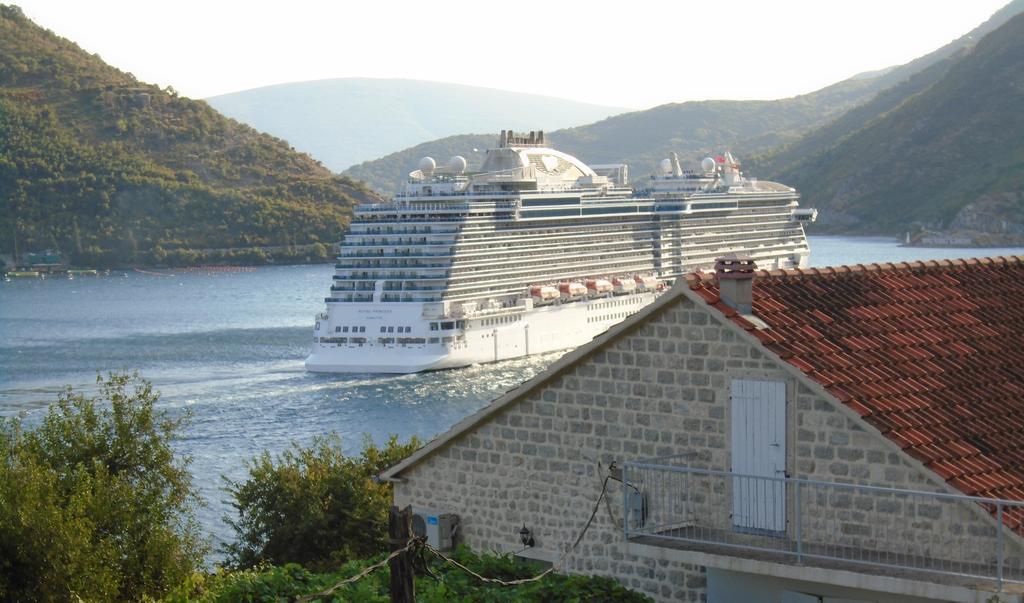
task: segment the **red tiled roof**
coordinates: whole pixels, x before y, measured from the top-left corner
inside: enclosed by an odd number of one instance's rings
[[[1024,501],[1024,258],[990,258],[982,259],[760,272],[753,285],[753,314],[771,328],[761,331],[719,300],[717,282],[710,276],[688,275],[689,287],[724,315],[756,336],[764,346],[806,374],[914,457],[964,494]]]

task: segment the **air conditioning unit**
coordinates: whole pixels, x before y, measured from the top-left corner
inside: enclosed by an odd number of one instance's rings
[[[412,528],[414,536],[426,538],[429,545],[440,551],[447,551],[453,549],[455,536],[459,523],[459,517],[455,514],[419,508],[413,508]]]

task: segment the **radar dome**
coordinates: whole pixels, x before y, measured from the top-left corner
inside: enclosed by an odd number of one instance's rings
[[[451,171],[457,174],[461,174],[465,172],[468,164],[466,159],[462,155],[457,155],[450,158],[449,162],[449,166]]]
[[[419,163],[419,168],[422,173],[426,175],[432,173],[436,167],[436,161],[431,157],[427,156],[422,158]]]
[[[659,169],[661,173],[666,174],[672,172],[673,168],[671,160],[666,158],[659,161]]]
[[[716,164],[715,160],[711,157],[707,157],[702,160],[701,165],[703,172],[710,172],[714,171]]]

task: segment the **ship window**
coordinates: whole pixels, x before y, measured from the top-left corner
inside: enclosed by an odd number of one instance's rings
[[[346,332],[345,333],[349,332],[349,327],[347,326],[343,326],[342,328],[342,332]]]
[[[575,198],[566,198],[562,199],[540,199],[524,200],[522,203],[522,207],[556,206],[554,205],[579,205],[581,199]]]
[[[465,320],[461,320],[456,323],[457,328],[465,328],[466,324],[466,322]]]
[[[430,323],[430,330],[433,331],[437,331],[438,329],[438,324],[437,322],[434,322]]]
[[[381,325],[380,330],[381,333],[385,333],[386,331],[386,327]]]
[[[523,210],[521,213],[522,217],[527,218],[552,217],[580,216],[580,210],[577,208],[571,209],[534,210]]]
[[[454,329],[454,322],[442,322],[441,325],[442,330],[450,330]]]
[[[394,331],[394,327],[392,326],[388,326],[387,328],[387,332],[389,333],[393,333]]]
[[[341,331],[341,327],[336,325],[335,330],[336,333]]]
[[[430,339],[429,337],[429,343],[434,344],[440,343],[439,342],[439,338],[435,337],[431,337]]]

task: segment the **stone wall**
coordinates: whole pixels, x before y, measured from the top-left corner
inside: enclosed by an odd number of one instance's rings
[[[477,550],[519,551],[519,531],[525,523],[537,539],[532,555],[556,559],[566,551],[592,513],[610,463],[680,454],[688,465],[729,471],[729,382],[732,377],[780,380],[787,382],[787,465],[791,475],[813,479],[919,489],[937,489],[879,437],[864,430],[834,404],[800,385],[756,344],[751,345],[732,323],[723,325],[714,311],[683,297],[657,312],[645,322],[582,359],[468,433],[457,438],[403,474],[405,481],[395,484],[395,502],[460,514],[460,539]],[[993,529],[980,512],[953,508],[915,510],[910,533],[893,529],[909,523],[898,519],[908,506],[868,504],[857,496],[822,497],[804,492],[806,536],[834,537],[836,530],[849,537],[850,546],[877,546],[883,537],[899,535],[899,544],[916,543],[922,552],[939,543],[922,536],[930,532],[955,533],[946,523],[958,522],[960,546],[985,548]],[[705,568],[628,555],[623,535],[621,485],[611,480],[594,522],[567,565],[574,572],[610,576],[661,601],[705,601]],[[691,510],[729,525],[728,477]],[[788,504],[792,527],[792,493]]]

